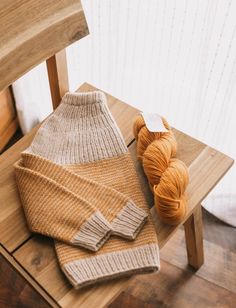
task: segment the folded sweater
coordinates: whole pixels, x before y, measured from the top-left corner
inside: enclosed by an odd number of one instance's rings
[[[54,113],[46,119],[37,132],[32,143],[28,149],[21,154],[21,158],[15,165],[16,177],[25,214],[30,230],[54,238],[57,255],[62,269],[70,281],[75,287],[79,287],[118,276],[126,275],[140,272],[153,271],[159,269],[159,255],[156,234],[150,217],[148,208],[141,190],[130,154],[124,142],[122,135],[109,111],[104,93],[98,91],[81,93],[67,93],[63,98],[61,103]]]

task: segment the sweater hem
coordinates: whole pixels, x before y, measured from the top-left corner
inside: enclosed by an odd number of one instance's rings
[[[63,271],[73,286],[77,289],[96,283],[120,277],[130,276],[132,275],[158,271],[160,268],[160,264],[159,249],[157,244],[149,244],[141,246],[116,252],[108,253],[88,258],[81,260],[77,260],[67,263],[62,266]]]

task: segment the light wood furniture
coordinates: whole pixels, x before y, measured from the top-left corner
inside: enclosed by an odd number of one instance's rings
[[[13,164],[20,157],[20,153],[29,145],[38,127],[36,127],[32,132],[24,137],[0,157],[0,242],[5,254],[16,268],[29,282],[52,306],[73,307],[102,307],[108,305],[127,285],[132,278],[126,278],[88,287],[78,291],[74,290],[61,272],[57,263],[51,239],[30,233],[27,227],[15,182]],[[14,18],[12,36],[5,35],[4,40],[5,44],[2,52],[0,47],[0,74],[4,76],[0,84],[0,89],[5,87],[22,74],[38,63],[46,59],[49,72],[49,78],[54,108],[58,105],[60,99],[67,89],[68,83],[66,72],[66,60],[64,51],[54,54],[75,40],[82,37],[88,33],[87,27],[83,12],[79,1],[32,1],[24,2],[23,7],[19,6],[21,1],[8,1],[0,2],[0,14],[3,18]],[[156,215],[154,207],[151,209],[157,232],[161,249],[182,224],[185,228],[186,240],[189,264],[198,269],[203,262],[203,249],[201,215],[201,202],[227,171],[234,162],[231,158],[190,137],[177,130],[174,130],[179,145],[178,156],[188,165],[190,173],[190,183],[187,190],[189,201],[187,216],[178,226],[169,226],[161,223]],[[148,203],[153,206],[153,198],[140,164],[136,160],[136,147],[132,131],[133,120],[138,110],[106,93],[110,110],[120,128],[134,160]],[[79,91],[91,91],[96,88],[86,83],[80,87]],[[29,20],[23,19],[23,10],[28,10]],[[0,25],[0,34],[4,33],[4,23],[1,18]],[[17,65],[13,65],[18,59],[20,53],[22,61]],[[7,75],[7,67],[11,67],[11,72]],[[36,9],[38,14],[30,14]]]
[[[2,151],[8,142],[14,134],[19,126],[14,106],[14,101],[10,87],[9,87],[4,90],[0,92],[0,152]]]

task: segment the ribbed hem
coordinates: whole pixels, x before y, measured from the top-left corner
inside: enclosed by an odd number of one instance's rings
[[[93,251],[97,251],[106,241],[109,237],[111,233],[111,228],[112,228],[110,224],[99,211],[97,211],[81,226],[79,232],[74,236],[72,240],[72,244],[81,246],[88,249]]]
[[[62,103],[64,103],[70,105],[78,106],[89,105],[98,103],[102,104],[106,104],[106,99],[105,94],[101,91],[92,91],[90,92],[68,92],[64,95],[62,99]]]
[[[121,251],[114,252],[92,257],[85,259],[73,261],[62,266],[63,271],[69,280],[76,289],[99,282],[112,279],[118,277],[128,276],[138,274],[156,271],[160,269],[159,249],[157,244],[150,244],[138,247]]]
[[[145,222],[148,216],[148,213],[143,210],[135,205],[135,204],[129,201],[126,205],[117,215],[115,219],[111,222],[112,228],[112,233],[113,235],[117,235],[131,240],[135,239]]]

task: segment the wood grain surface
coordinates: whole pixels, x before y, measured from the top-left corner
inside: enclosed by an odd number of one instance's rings
[[[0,152],[1,152],[15,133],[17,129],[19,126],[14,106],[14,99],[10,87],[9,87],[4,90],[0,92]]]
[[[0,92],[0,136],[4,131],[7,128],[11,122],[16,116],[16,114],[14,106],[14,102],[12,94],[10,88],[8,88]],[[0,145],[1,147],[1,143],[0,141]],[[0,139],[1,141],[1,137]]]
[[[50,307],[42,297],[29,285],[27,281],[16,272],[2,255],[0,254],[0,308],[15,307],[34,307],[43,308]]]
[[[59,307],[50,297],[46,292],[39,288],[37,283],[16,261],[0,244],[0,307],[41,307]]]
[[[56,109],[65,93],[69,91],[69,86],[68,73],[67,64],[66,51],[64,48],[63,50],[54,55],[48,59],[46,61],[48,76],[49,83],[52,101],[53,106],[53,110]]]
[[[189,218],[184,224],[185,233],[185,237],[187,252],[188,262],[193,268],[198,269],[202,266],[204,262],[203,241],[203,237],[202,216],[202,209],[201,205],[198,205],[193,213]]]
[[[88,29],[83,10],[79,0],[56,1],[40,0],[36,1],[32,0],[25,1],[17,0],[5,0],[0,2],[0,35],[1,39],[0,60],[0,90],[5,88],[22,75],[38,64],[55,54],[72,43],[80,39],[88,34]]]

